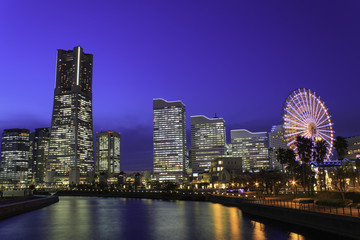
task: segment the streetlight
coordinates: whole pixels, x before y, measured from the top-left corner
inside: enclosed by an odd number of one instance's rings
[[[296,181],[294,180],[293,179],[292,184],[295,189],[294,196],[295,196],[297,191],[296,190]]]

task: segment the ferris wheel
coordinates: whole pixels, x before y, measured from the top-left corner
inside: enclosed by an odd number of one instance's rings
[[[334,135],[333,124],[331,121],[331,117],[324,103],[316,93],[309,89],[304,88],[300,88],[291,92],[286,99],[283,108],[283,118],[284,136],[288,147],[295,151],[296,149],[296,140],[297,136],[301,136],[314,140],[312,141],[324,140],[327,144],[327,150],[326,159],[329,160],[332,153],[334,141]]]

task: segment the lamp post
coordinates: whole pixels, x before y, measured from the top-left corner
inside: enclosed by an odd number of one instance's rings
[[[296,185],[296,181],[294,179],[292,182],[293,187],[295,188],[294,195],[295,197],[297,193]]]
[[[256,196],[259,198],[258,188],[259,184],[258,182],[255,182],[256,190]]]

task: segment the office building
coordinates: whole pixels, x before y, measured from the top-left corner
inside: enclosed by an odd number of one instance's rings
[[[102,131],[96,134],[96,172],[99,174],[104,173],[108,176],[120,173],[120,161],[121,159],[120,154],[120,150],[121,142],[120,144],[121,137],[119,133],[112,131]]]
[[[91,178],[91,174],[94,170],[93,128],[92,103],[92,83],[93,55],[84,53],[82,48],[79,46],[70,51],[62,50],[57,50],[56,84],[54,94],[54,100],[50,136],[50,141],[46,180],[48,183],[65,184],[77,184],[80,182],[86,182]]]
[[[242,157],[242,171],[257,171],[261,169],[268,169],[270,166],[269,162],[268,139],[266,132],[254,132],[254,133],[244,129],[239,130],[231,130],[232,156],[235,157]]]
[[[281,148],[286,149],[287,147],[284,137],[284,130],[282,125],[274,125],[268,135],[269,145],[269,147],[270,167],[274,169],[275,168],[281,168],[281,164],[277,161],[277,150]]]
[[[211,119],[204,116],[191,116],[191,154],[190,159],[193,173],[202,173],[208,171],[212,160],[225,154],[226,134],[225,128],[225,124],[224,119],[216,117]]]
[[[345,158],[352,160],[360,158],[360,136],[352,136],[354,137],[350,137],[346,138],[346,140],[348,144],[347,153],[345,154]]]
[[[174,181],[178,182],[183,179],[185,160],[186,162],[186,129],[185,106],[181,101],[175,101],[171,102],[160,99],[153,99],[153,162],[154,174],[157,181]]]
[[[21,187],[25,187],[28,183],[29,156],[29,137],[30,133],[28,129],[5,129],[2,134],[1,155],[1,166],[2,164],[1,179],[4,184],[8,184],[11,186]]]
[[[31,151],[30,155],[33,156],[30,158],[32,163],[31,167],[33,176],[33,182],[39,184],[39,183],[43,183],[45,182],[46,172],[46,167],[49,150],[49,148],[50,128],[38,128],[34,130],[36,131],[31,133],[32,137],[31,143],[30,148],[31,146]]]

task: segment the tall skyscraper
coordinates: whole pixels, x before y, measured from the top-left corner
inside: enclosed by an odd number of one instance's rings
[[[28,182],[29,155],[29,137],[30,133],[28,129],[5,129],[2,134],[1,155],[1,160],[2,170],[1,174],[2,182],[11,185],[15,186],[24,187]]]
[[[266,132],[257,132],[253,133],[244,129],[239,130],[231,130],[232,154],[233,157],[242,157],[242,167],[243,171],[257,170],[270,168],[269,167],[268,139]]]
[[[96,134],[96,172],[98,173],[115,174],[120,173],[120,135],[121,134],[113,131],[102,131]]]
[[[32,153],[32,167],[33,179],[35,183],[42,183],[45,181],[46,173],[46,166],[48,157],[49,149],[50,128],[38,128],[31,134],[33,135],[32,140],[32,147],[31,145]]]
[[[270,162],[270,166],[273,168],[281,168],[281,164],[277,161],[277,152],[279,148],[281,148],[286,149],[287,147],[284,137],[284,130],[282,125],[274,125],[268,135],[269,135],[269,150]]]
[[[218,157],[224,156],[225,152],[226,137],[225,124],[224,119],[216,117],[211,119],[204,116],[191,116],[191,155],[190,157],[192,168],[193,173],[201,173],[209,170],[211,165],[211,161]]]
[[[153,99],[153,162],[154,174],[159,181],[179,181],[183,178],[184,170],[184,166],[186,159],[186,129],[185,106],[181,101],[177,101],[169,102],[162,99]]]
[[[47,182],[61,184],[69,184],[87,181],[87,177],[94,171],[93,127],[92,106],[92,81],[93,55],[84,53],[82,48],[79,46],[70,51],[58,50],[57,55],[56,82],[50,136],[50,142],[47,169]]]

